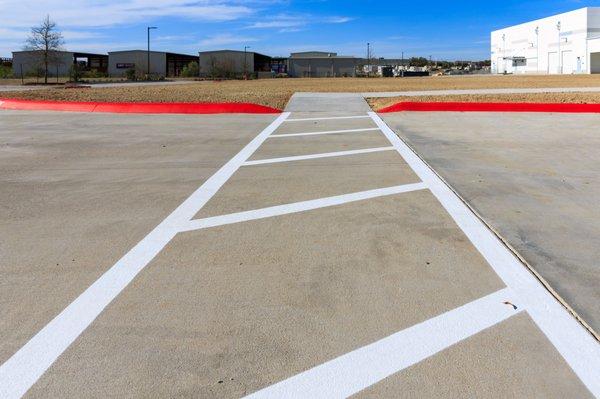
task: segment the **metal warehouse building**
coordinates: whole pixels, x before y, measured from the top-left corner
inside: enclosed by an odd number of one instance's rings
[[[205,51],[199,53],[199,62],[200,76],[207,77],[226,77],[241,76],[246,73],[250,75],[257,75],[258,77],[267,76],[271,76],[271,57],[256,52],[233,50],[216,50],[214,51]]]
[[[356,66],[359,60],[358,58],[351,56],[339,56],[335,53],[321,52],[314,51],[310,52],[300,52],[291,54],[288,60],[288,72],[291,77],[330,77],[355,76],[356,70]]]
[[[72,65],[77,63],[81,66],[83,70],[96,70],[99,72],[106,72],[108,64],[108,56],[105,54],[96,54],[79,52],[61,51],[52,51],[49,56],[49,66],[48,70],[49,76],[67,76]],[[39,74],[44,67],[44,58],[42,50],[30,51],[21,51],[13,52],[13,60],[12,67],[14,76],[28,75]]]
[[[148,51],[144,50],[128,50],[126,51],[116,51],[108,53],[108,72],[110,76],[124,76],[128,70],[133,69],[139,74],[146,74],[148,70]],[[179,76],[184,66],[193,61],[198,62],[198,57],[192,55],[153,51],[150,51],[150,74],[166,76]]]
[[[498,30],[491,33],[491,51],[492,73],[530,73],[553,74],[600,73],[600,7],[588,7]]]

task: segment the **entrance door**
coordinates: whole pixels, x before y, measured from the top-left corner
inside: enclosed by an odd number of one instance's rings
[[[505,72],[505,60],[503,60],[503,57],[498,57],[497,60],[497,73],[500,74],[504,74]]]
[[[548,74],[557,74],[561,72],[559,72],[558,53],[556,52],[549,52],[548,55],[548,71],[547,69]]]
[[[561,62],[562,72],[564,74],[572,74],[574,71],[574,67],[573,52],[570,50],[565,50],[567,51],[562,51],[562,58]]]

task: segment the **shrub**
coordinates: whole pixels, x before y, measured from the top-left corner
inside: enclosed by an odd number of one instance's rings
[[[136,70],[134,69],[128,69],[125,73],[126,79],[130,81],[135,81],[136,79]]]
[[[74,82],[78,82],[81,78],[82,74],[81,68],[78,64],[74,64],[70,67],[69,72],[69,77],[70,81]]]
[[[186,77],[198,77],[199,75],[199,67],[198,62],[194,61],[193,61],[184,66],[181,73],[181,76]]]
[[[91,69],[91,70],[83,72],[82,75],[85,78],[100,78],[107,77],[107,74],[105,73],[99,72],[99,71],[95,69]]]
[[[3,79],[10,78],[13,76],[12,71],[13,70],[9,67],[4,65],[0,65],[0,78]]]

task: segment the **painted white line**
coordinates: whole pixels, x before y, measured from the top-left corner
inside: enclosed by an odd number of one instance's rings
[[[316,135],[336,134],[349,133],[353,133],[371,131],[376,131],[380,128],[364,128],[362,129],[358,129],[336,130],[331,131],[309,132],[295,133],[287,134],[283,134],[271,135],[270,138],[283,137],[307,136]]]
[[[283,113],[212,176],[153,230],[76,299],[51,321],[0,367],[0,398],[20,398],[74,341],[98,316],[155,256],[160,252],[179,231],[176,227],[182,225],[193,217],[232,175],[255,151],[273,131],[277,129],[290,114]]]
[[[251,399],[282,398],[346,398],[469,337],[497,324],[520,312],[522,308],[515,309],[503,302],[516,300],[509,289],[507,288],[447,312],[341,356],[252,394],[246,397]]]
[[[329,120],[333,120],[354,119],[367,119],[371,117],[368,115],[358,115],[356,116],[349,116],[327,117],[305,118],[291,118],[286,120],[285,122],[295,122],[310,121]]]
[[[426,185],[422,183],[415,183],[353,193],[298,202],[264,208],[189,221],[179,227],[179,231],[189,231],[248,221],[301,212],[328,207],[369,199],[414,191],[427,189]]]
[[[600,346],[590,333],[561,305],[513,254],[503,244],[471,211],[460,199],[423,160],[416,155],[385,123],[376,113],[370,112],[371,117],[405,160],[428,187],[477,249],[507,286],[518,296],[518,303],[524,305],[531,317],[590,391],[595,397],[600,397]]]
[[[242,166],[247,166],[267,164],[276,163],[296,161],[314,159],[352,155],[370,153],[380,152],[394,150],[396,149],[392,146],[382,147],[364,149],[343,151],[324,153],[296,156],[285,157],[268,159],[263,159],[245,162]]]

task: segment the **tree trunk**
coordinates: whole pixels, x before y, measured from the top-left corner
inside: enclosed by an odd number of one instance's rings
[[[44,84],[48,84],[48,62],[46,59],[45,63],[44,80]]]

